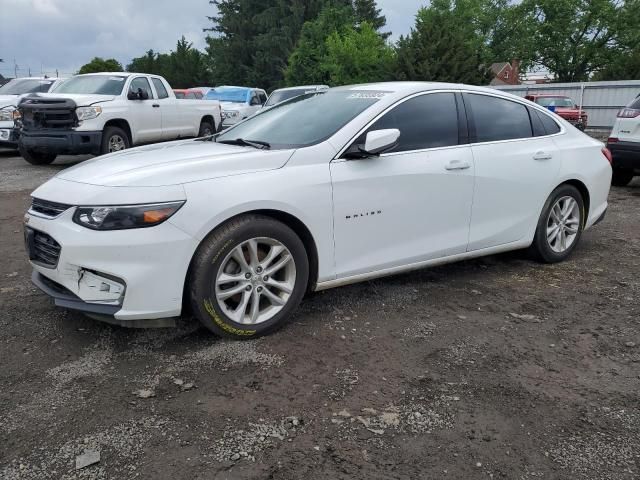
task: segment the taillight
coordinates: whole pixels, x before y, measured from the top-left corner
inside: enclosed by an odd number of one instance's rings
[[[640,116],[640,110],[638,109],[629,108],[625,108],[621,110],[620,111],[617,116],[619,118],[635,118],[639,116]]]
[[[603,154],[609,162],[611,165],[613,162],[613,158],[611,152],[608,148],[602,148],[602,152]]]
[[[609,137],[607,143],[616,143],[620,140],[616,137]]]

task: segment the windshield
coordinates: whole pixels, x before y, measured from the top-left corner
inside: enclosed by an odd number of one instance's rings
[[[386,92],[376,91],[335,90],[319,95],[312,93],[301,95],[265,110],[231,128],[218,137],[217,141],[232,141],[239,138],[256,142],[267,142],[272,148],[294,148],[312,145],[324,141],[365,110],[377,102]]]
[[[547,107],[551,106],[554,107],[575,108],[575,102],[571,98],[567,97],[539,97],[536,99],[536,103],[542,106]]]
[[[83,75],[74,77],[62,83],[52,91],[56,93],[75,94],[119,95],[120,95],[123,89],[127,77],[123,76],[95,75]]]
[[[212,89],[207,93],[206,100],[217,100],[223,102],[246,103],[248,98],[249,90],[244,88],[235,88],[217,87],[219,88]]]
[[[309,91],[306,89],[292,89],[290,90],[286,90],[276,91],[271,94],[268,99],[264,106],[271,106],[289,99],[306,93]]]
[[[13,79],[0,88],[0,95],[18,95],[30,93],[46,93],[55,81],[55,79]]]

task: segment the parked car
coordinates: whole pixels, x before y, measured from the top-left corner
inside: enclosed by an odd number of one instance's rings
[[[42,77],[29,77],[12,79],[0,88],[0,147],[16,149],[18,147],[16,133],[14,129],[14,113],[17,107],[18,102],[24,95],[32,93],[46,93],[56,85],[64,80],[63,79]]]
[[[640,175],[640,95],[636,99],[630,102],[628,106],[619,112],[606,146],[610,149],[613,156],[613,175],[612,184],[618,186],[624,186],[631,182],[635,175]]]
[[[307,86],[302,86],[290,87],[274,90],[269,96],[263,107],[268,107],[302,94],[311,93],[325,93],[330,88],[326,85],[309,85]]]
[[[203,97],[206,96],[207,93],[215,87],[208,87],[204,86],[206,87],[192,87],[188,90],[196,91],[200,91],[203,95]]]
[[[47,164],[53,162],[58,154],[104,154],[126,149],[132,146],[187,137],[205,136],[213,133],[221,126],[220,105],[218,101],[186,102],[178,101],[164,78],[156,75],[116,72],[78,75],[61,84],[50,93],[24,97],[19,103],[16,124],[19,128],[19,149],[23,158],[31,164]]]
[[[174,89],[173,92],[177,99],[203,99],[204,95],[203,95],[202,91],[198,90],[186,89]]]
[[[239,122],[251,116],[261,109],[267,98],[266,92],[261,89],[244,87],[228,86],[220,86],[207,92],[205,99],[214,99],[220,101],[222,110],[222,127],[226,128]]]
[[[579,129],[583,131],[588,127],[588,114],[577,105],[574,100],[567,96],[562,95],[542,94],[537,94],[533,95],[527,95],[525,98],[552,111]]]
[[[171,325],[186,305],[214,333],[240,339],[263,335],[283,325],[308,290],[321,290],[419,268],[528,247],[542,262],[562,262],[575,250],[583,233],[605,217],[611,178],[610,155],[602,143],[570,127],[563,119],[519,97],[481,87],[415,82],[401,82],[338,87],[322,95],[306,94],[264,110],[216,136],[119,152],[63,171],[34,191],[32,204],[25,218],[25,236],[35,283],[59,305],[101,316],[108,321],[130,326]]]

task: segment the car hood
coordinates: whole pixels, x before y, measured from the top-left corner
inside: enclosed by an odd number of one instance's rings
[[[48,98],[64,98],[73,100],[78,106],[86,106],[98,103],[112,101],[118,97],[110,95],[101,95],[79,94],[69,94],[57,93],[48,93],[38,94],[39,97]]]
[[[0,95],[0,109],[9,106],[15,106],[17,103],[19,95]]]
[[[229,102],[221,101],[220,104],[222,110],[242,110],[248,107],[247,106],[247,105],[243,103],[233,102]]]
[[[96,158],[61,171],[56,177],[64,180],[102,186],[122,186],[151,187],[183,184],[202,180],[269,170],[280,168],[286,164],[295,150],[260,150],[250,147],[220,144],[210,141],[188,140],[183,141],[145,146]]]

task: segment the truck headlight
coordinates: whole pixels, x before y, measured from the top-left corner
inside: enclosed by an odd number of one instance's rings
[[[87,228],[95,230],[116,230],[151,227],[159,224],[165,221],[178,211],[185,202],[183,201],[123,206],[81,206],[76,209],[73,218],[74,222]]]
[[[101,106],[90,106],[86,107],[78,107],[76,110],[76,116],[79,121],[87,120],[95,118],[101,114],[102,110]]]
[[[0,110],[0,121],[13,121],[14,117],[14,113],[15,109],[12,107],[11,107]]]

